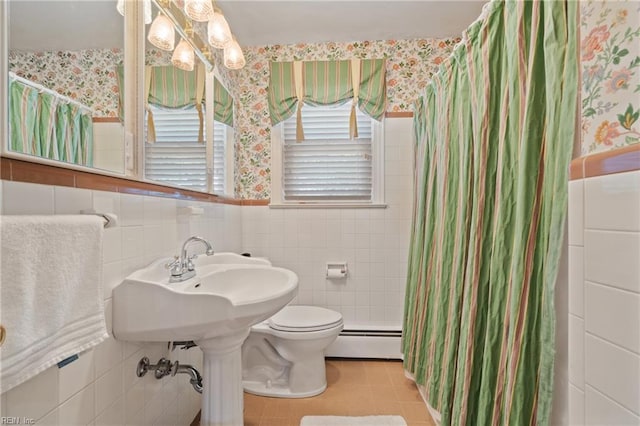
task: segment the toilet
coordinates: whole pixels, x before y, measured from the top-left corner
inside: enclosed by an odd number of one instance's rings
[[[317,395],[323,392],[327,385],[325,368],[324,351],[338,336],[343,327],[343,319],[339,312],[316,306],[287,306],[267,320],[252,327],[249,335],[242,347],[243,386],[245,391],[256,395],[287,398],[302,398]]]

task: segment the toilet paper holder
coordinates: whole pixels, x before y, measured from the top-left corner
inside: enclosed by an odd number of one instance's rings
[[[347,277],[348,269],[347,262],[327,262],[326,277],[330,279],[333,278],[343,278]]]

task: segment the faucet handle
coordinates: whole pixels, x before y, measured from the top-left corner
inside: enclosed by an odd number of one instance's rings
[[[193,271],[195,268],[193,261],[199,256],[196,254],[193,255],[189,256],[187,260],[187,270],[189,271]]]
[[[179,256],[175,255],[174,258],[175,259],[171,262],[167,263],[164,265],[166,269],[171,269],[173,268],[180,263],[180,259]]]

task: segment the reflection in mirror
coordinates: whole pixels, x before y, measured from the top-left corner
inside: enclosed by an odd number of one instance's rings
[[[117,69],[123,64],[124,30],[123,18],[116,11],[116,0],[69,1],[64,0],[30,1],[8,0],[9,43],[8,63],[9,73],[9,151],[121,173],[125,170],[124,130],[121,115],[122,76]]]
[[[225,187],[225,152],[233,117],[232,100],[227,91],[213,75],[212,57],[201,36],[206,29],[206,24],[192,22],[173,4],[153,1],[153,14],[155,19],[146,30],[144,99],[145,103],[145,178],[194,190],[223,194]]]

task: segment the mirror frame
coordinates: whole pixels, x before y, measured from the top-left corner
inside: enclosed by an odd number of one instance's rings
[[[125,168],[124,173],[119,173],[13,152],[9,150],[8,101],[8,71],[9,1],[0,1],[0,73],[6,81],[0,85],[0,130],[0,157],[72,170],[102,176],[117,178],[180,190],[186,193],[193,193],[225,199],[225,196],[212,193],[211,189],[212,181],[208,183],[208,192],[202,192],[152,180],[146,179],[144,169],[144,154],[145,144],[144,123],[145,119],[144,98],[145,42],[146,27],[144,23],[144,3],[137,1],[125,1],[124,34],[124,79],[127,85],[124,96],[124,122]],[[206,87],[213,89],[213,79],[217,71],[214,67],[213,71],[207,71]],[[212,105],[213,97],[212,93],[205,98],[207,104]],[[207,155],[207,168],[212,167],[213,159]],[[213,116],[211,116],[211,125],[213,125]]]

